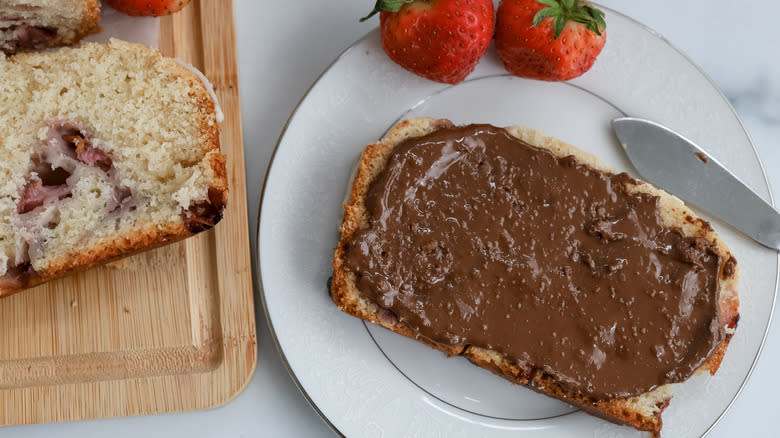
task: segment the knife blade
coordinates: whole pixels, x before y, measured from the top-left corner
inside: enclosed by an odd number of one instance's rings
[[[709,212],[763,245],[780,250],[780,213],[753,191],[720,163],[687,138],[660,124],[640,118],[627,117],[613,120],[612,124],[616,134],[631,161],[644,179]]]

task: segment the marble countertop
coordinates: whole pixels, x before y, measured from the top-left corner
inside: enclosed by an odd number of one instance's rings
[[[254,243],[259,195],[266,167],[287,118],[308,88],[339,53],[378,24],[378,20],[360,24],[357,19],[369,10],[374,0],[343,0],[323,6],[319,0],[276,2],[235,0],[246,161],[252,164],[247,170],[251,238]],[[701,66],[732,102],[752,137],[764,163],[775,195],[780,193],[780,59],[777,55],[776,17],[780,15],[780,3],[773,0],[756,0],[748,5],[731,0],[690,1],[656,0],[650,2],[602,0],[598,3],[628,15],[656,30]],[[256,374],[245,391],[230,404],[213,410],[156,416],[4,428],[1,432],[3,437],[130,437],[141,436],[234,437],[265,436],[326,437],[334,435],[301,395],[288,375],[274,346],[256,293],[259,355]],[[775,324],[770,331],[763,354],[742,394],[709,437],[768,436],[774,424],[775,404],[772,400],[780,389],[776,370],[780,369],[780,325]]]

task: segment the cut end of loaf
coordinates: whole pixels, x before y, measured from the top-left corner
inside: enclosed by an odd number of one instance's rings
[[[0,0],[0,51],[10,55],[18,52],[33,51],[56,47],[73,45],[89,34],[99,32],[100,6],[98,0]]]
[[[0,171],[4,184],[0,193],[0,275],[4,274],[0,287],[4,295],[56,277],[171,242],[211,228],[221,219],[227,198],[226,158],[219,151],[219,124],[216,119],[216,102],[199,77],[174,61],[144,46],[113,40],[108,44],[87,44],[79,48],[39,54],[20,54],[0,61],[0,127],[0,145],[7,159]]]

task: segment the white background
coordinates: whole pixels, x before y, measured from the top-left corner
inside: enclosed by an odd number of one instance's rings
[[[369,11],[375,0],[297,0],[291,1],[235,0],[248,187],[251,237],[254,242],[259,194],[268,161],[286,120],[308,88],[339,53],[378,24],[378,19],[360,24],[357,19]],[[775,194],[780,194],[780,39],[776,31],[780,3],[773,0],[736,1],[732,0],[673,0],[634,1],[600,0],[601,4],[626,14],[656,30],[700,65],[731,100],[752,136],[766,167]],[[333,434],[300,394],[287,374],[273,345],[256,292],[256,304],[259,348],[257,371],[247,390],[228,406],[208,411],[135,418],[101,420],[62,424],[0,428],[1,437],[133,437],[137,436],[238,437],[329,437]],[[732,409],[709,436],[720,438],[739,436],[754,437],[775,436],[776,396],[780,388],[780,327],[774,325],[753,376]]]

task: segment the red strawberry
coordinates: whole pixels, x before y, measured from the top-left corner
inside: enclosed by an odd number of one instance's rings
[[[496,22],[496,46],[499,56],[505,67],[512,74],[528,78],[551,81],[564,81],[580,76],[590,69],[601,51],[606,40],[604,13],[584,0],[502,0],[498,8]]]
[[[488,48],[493,33],[494,23],[494,10],[492,0],[377,0],[374,10],[360,21],[366,20],[378,12],[382,11],[380,17],[382,42],[384,50],[392,60],[409,71],[434,81],[453,84],[463,81],[473,70]]]
[[[191,0],[102,0],[107,4],[113,8],[128,15],[135,16],[159,16],[168,15],[178,11],[188,4]]]

